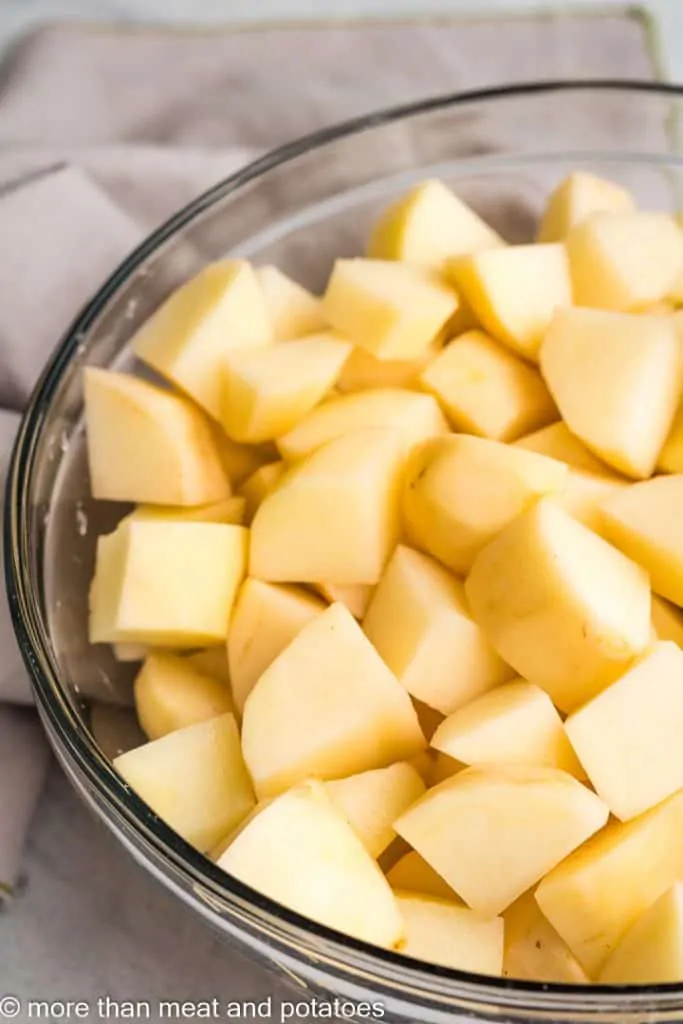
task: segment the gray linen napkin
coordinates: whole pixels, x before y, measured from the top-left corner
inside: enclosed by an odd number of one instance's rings
[[[135,244],[173,210],[265,148],[344,117],[437,92],[534,78],[569,77],[653,77],[642,25],[628,16],[569,18],[547,16],[506,21],[262,29],[255,31],[191,33],[54,27],[36,32],[15,47],[0,75],[0,406],[0,472],[4,475],[18,417],[44,361],[81,304]],[[170,972],[186,994],[205,995],[223,976],[224,959],[207,932],[193,931],[179,907],[147,894],[147,882],[92,827],[61,778],[53,777],[29,859],[33,882],[15,922],[15,941],[0,950],[0,966],[19,994],[35,995],[34,972],[37,963],[53,998],[83,996],[86,977],[92,977],[92,994],[110,989],[148,997],[169,995],[165,984]],[[17,876],[21,848],[47,765],[45,745],[30,711],[0,706],[0,884],[10,888]],[[30,698],[3,596],[0,600],[0,702],[27,702]],[[187,971],[166,944],[154,966],[149,951],[162,935],[184,935],[197,953]],[[104,929],[123,912],[132,917],[119,940]],[[73,907],[66,927],[53,928],[68,901]],[[102,975],[99,941],[108,943],[107,972]],[[121,892],[131,893],[127,912],[120,911]],[[605,131],[630,132],[628,125],[605,125]]]

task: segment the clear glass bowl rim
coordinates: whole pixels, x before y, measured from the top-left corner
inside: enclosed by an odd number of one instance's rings
[[[236,910],[237,932],[253,948],[255,934],[266,935],[274,949],[320,962],[322,972],[344,979],[358,979],[378,996],[394,996],[412,1004],[416,1012],[426,1000],[437,1009],[446,1009],[445,1000],[462,1000],[482,1011],[526,1008],[535,1015],[547,1012],[602,1015],[659,1011],[666,1015],[683,1010],[683,985],[613,986],[544,984],[481,976],[432,965],[363,943],[305,918],[226,875],[164,824],[122,782],[78,718],[60,682],[40,598],[41,581],[35,579],[31,568],[29,499],[33,475],[51,402],[70,364],[110,299],[154,252],[226,196],[274,168],[336,140],[433,111],[498,100],[564,92],[608,92],[648,94],[683,100],[683,86],[639,80],[587,79],[541,81],[437,95],[334,124],[272,150],[201,194],[156,229],[122,262],[80,312],[54,350],[31,395],[16,437],[7,478],[3,537],[6,587],[13,626],[41,716],[69,777],[87,781],[91,794],[88,801],[111,828],[112,816],[145,840],[159,861],[168,861],[188,885],[214,897],[225,911]],[[165,880],[179,894],[180,887]]]

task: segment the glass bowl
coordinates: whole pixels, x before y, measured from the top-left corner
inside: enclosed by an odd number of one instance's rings
[[[584,167],[628,185],[647,208],[678,210],[683,164],[676,151],[683,89],[652,84],[557,82],[439,97],[332,127],[270,153],[205,193],[150,236],[114,273],[80,315],[54,353],[33,394],[17,438],[6,496],[5,545],[7,584],[15,631],[33,681],[38,708],[59,760],[76,789],[140,863],[230,941],[299,980],[311,993],[357,1001],[382,1001],[387,1020],[454,1021],[680,1021],[683,1017],[683,986],[618,988],[546,985],[488,978],[436,967],[366,945],[304,919],[227,876],[167,828],[112,770],[106,754],[139,742],[130,710],[132,668],[117,663],[107,650],[88,647],[86,633],[87,594],[97,534],[113,528],[125,507],[90,500],[83,437],[81,371],[84,365],[131,367],[128,339],[167,294],[212,259],[230,254],[278,264],[313,289],[322,288],[335,256],[359,253],[376,212],[414,183],[427,177],[442,177],[512,242],[530,240],[547,191],[572,168]]]

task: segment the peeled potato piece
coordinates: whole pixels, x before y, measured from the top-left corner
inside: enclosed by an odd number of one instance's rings
[[[658,899],[629,929],[602,969],[598,981],[602,984],[622,985],[675,983],[683,981],[683,884],[679,882]]]
[[[397,902],[405,923],[406,937],[400,951],[407,956],[454,969],[492,975],[501,975],[503,964],[504,921],[500,918],[483,916],[458,903],[415,893],[398,893]]]
[[[134,683],[135,704],[140,724],[148,739],[153,740],[178,730],[232,711],[232,702],[229,688],[221,681],[199,671],[181,657],[168,654],[149,653]]]
[[[255,269],[255,275],[265,297],[266,308],[271,322],[275,341],[283,341],[315,333],[325,328],[325,320],[322,311],[321,300],[274,265],[267,265]]]
[[[572,228],[584,221],[594,213],[610,211],[617,212],[632,212],[636,207],[635,199],[628,190],[614,182],[604,179],[587,171],[574,171],[564,179],[549,196],[538,232],[538,241],[542,243],[563,241]]]
[[[341,810],[372,856],[378,858],[396,837],[393,827],[393,821],[425,792],[425,785],[415,768],[407,762],[399,762],[387,767],[369,771],[326,783],[327,793]]]
[[[505,931],[504,976],[524,980],[570,984],[590,984],[590,979],[562,938],[543,915],[532,892],[528,892],[513,903],[504,914]]]

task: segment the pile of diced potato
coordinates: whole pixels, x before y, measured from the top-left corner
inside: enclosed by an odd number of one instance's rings
[[[166,385],[92,367],[83,374],[92,496],[136,505],[111,534],[99,538],[90,601],[90,640],[113,645],[120,660],[142,660],[135,684],[136,713],[149,742],[116,758],[115,768],[160,818],[232,876],[300,914],[371,943],[455,969],[546,982],[641,983],[683,981],[683,406],[683,233],[674,216],[639,211],[627,190],[586,172],[575,172],[550,195],[535,244],[509,245],[439,181],[424,182],[380,216],[363,257],[337,260],[321,299],[277,269],[231,259],[212,264],[168,299],[135,336],[133,351]]]

